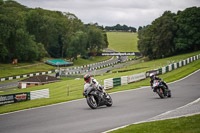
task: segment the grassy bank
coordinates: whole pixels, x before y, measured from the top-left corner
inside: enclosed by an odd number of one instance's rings
[[[58,68],[56,67],[45,64],[41,62],[33,62],[31,63],[18,63],[18,65],[17,66],[10,63],[11,64],[4,64],[0,63],[0,78],[12,76],[16,76],[24,74],[40,72],[48,71],[53,70]],[[100,57],[92,57],[88,60],[82,59],[83,58],[78,58],[78,59],[74,61],[74,66],[79,66],[83,65],[90,64],[107,60],[112,57],[106,56],[102,56]]]
[[[107,32],[107,35],[109,44],[108,48],[119,52],[138,52],[137,45],[137,39],[138,41],[137,35],[138,35],[137,33],[121,32]]]
[[[2,113],[14,111],[29,108],[47,105],[77,99],[83,98],[82,93],[83,87],[83,83],[84,83],[83,79],[75,80],[68,79],[56,83],[48,84],[42,86],[38,86],[24,89],[19,89],[14,91],[6,92],[0,92],[0,95],[7,94],[17,93],[20,92],[29,92],[34,90],[38,90],[42,89],[49,88],[50,92],[50,98],[48,99],[41,99],[23,102],[15,104],[0,106],[0,113]],[[160,77],[164,79],[167,83],[181,78],[199,69],[200,69],[200,60],[197,60],[185,66],[172,71],[160,76]],[[147,79],[142,81],[130,84],[123,86],[116,87],[108,91],[109,92],[114,92],[118,91],[131,89],[138,88],[142,86],[148,86],[149,84],[149,79]],[[108,78],[111,77],[120,77],[120,75],[129,75],[133,74],[138,73],[138,70],[134,71],[134,70],[127,73],[113,73],[102,76],[94,77],[100,80],[104,81],[103,80]],[[68,97],[68,93],[67,86],[69,86],[69,95]],[[190,56],[190,53],[189,55],[186,56]],[[143,66],[142,64],[141,67]]]
[[[125,128],[124,128],[114,131],[108,133],[133,133],[131,132],[138,133],[199,133],[200,131],[200,125],[199,127],[200,119],[200,115],[195,115],[193,116],[185,117],[181,117],[181,118],[165,120],[152,122],[148,122],[139,124],[131,125]]]

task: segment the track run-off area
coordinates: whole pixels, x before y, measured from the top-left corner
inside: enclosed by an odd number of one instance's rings
[[[171,83],[167,83],[172,92],[172,97],[168,98],[160,99],[158,95],[152,91],[150,87],[144,87],[136,89],[111,93],[111,96],[113,100],[113,107],[108,107],[104,106],[94,110],[90,109],[86,102],[86,99],[81,99],[57,104],[41,107],[8,113],[0,114],[0,133],[35,133],[39,132],[44,133],[53,133],[57,132],[62,133],[100,133],[112,129],[133,123],[147,120],[164,113],[170,111],[188,104],[194,101],[200,97],[200,71],[197,71],[182,79]]]

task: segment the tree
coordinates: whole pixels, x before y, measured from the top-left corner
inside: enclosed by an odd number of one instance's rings
[[[177,27],[177,25],[175,21],[175,16],[177,16],[169,11],[167,11],[163,13],[163,15],[152,22],[152,25],[145,27],[138,31],[139,35],[138,48],[141,52],[143,54],[146,56],[148,56],[152,59],[153,58],[160,58],[172,55],[175,53],[175,46],[173,42],[176,33]]]
[[[200,49],[200,22],[200,7],[190,7],[192,8],[188,8],[183,11],[179,11],[177,15],[176,22],[178,25],[178,30],[176,34],[176,38],[174,39],[175,45],[176,50],[179,52],[187,51],[191,51],[195,50]]]
[[[126,25],[122,25],[122,26],[119,24],[118,24],[114,26],[107,26],[106,25],[105,30],[110,31],[118,31],[131,32],[136,32],[136,28],[134,27],[129,26],[129,27]]]
[[[177,30],[177,25],[174,18],[175,18],[176,15],[175,14],[170,12],[171,11],[165,11],[162,16],[157,19],[154,21],[152,23],[153,30],[152,43],[153,56],[156,58],[160,58],[164,56],[164,57],[172,55],[175,53],[175,45],[173,41]]]
[[[46,10],[40,8],[32,9],[26,7],[14,1],[10,0],[4,1],[0,0],[0,44],[1,48],[0,53],[0,61],[4,62],[8,61],[9,62],[16,58],[20,61],[30,61],[39,60],[45,56],[49,56],[57,58],[69,58],[74,57],[75,59],[79,55],[83,56],[89,51],[100,51],[104,48],[108,46],[107,35],[103,32],[103,28],[96,23],[92,25],[85,26],[81,20],[77,18],[74,14],[56,11],[52,11]],[[80,48],[82,49],[77,49],[77,47]]]
[[[139,26],[138,31],[142,30],[142,26]]]
[[[107,47],[107,43],[104,41],[106,40],[104,34],[103,36],[103,31],[97,27],[93,25],[89,25],[91,26],[88,26],[88,32],[87,30],[88,38],[88,44],[87,48],[89,49],[89,52],[100,52],[101,49],[102,51],[102,49]]]
[[[87,53],[87,49],[86,49],[88,41],[87,36],[87,34],[82,31],[79,31],[77,32],[72,36],[69,49],[67,50],[69,51],[67,51],[71,59],[72,58],[77,59],[78,54],[79,55],[83,56]]]
[[[5,61],[5,60],[8,55],[9,54],[7,49],[5,45],[0,41],[0,61],[3,61],[1,62]]]
[[[44,53],[46,52],[41,45],[37,45],[35,41],[35,37],[34,35],[30,35],[27,31],[27,27],[26,22],[27,18],[26,14],[29,10],[25,7],[14,1],[8,0],[0,4],[0,29],[1,27],[0,36],[0,44],[2,47],[0,54],[1,54],[1,58],[0,60],[3,62],[10,62],[14,59],[16,58],[20,61],[30,61],[39,60],[39,59],[44,57]],[[38,50],[39,51],[41,52],[39,54]]]
[[[59,58],[60,57],[66,57],[70,56],[67,52],[70,46],[69,42],[73,34],[79,30],[83,30],[84,26],[82,22],[73,14],[69,13],[63,13],[56,11],[50,11],[37,8],[38,9],[33,9],[28,13],[27,18],[28,16],[27,23],[28,31],[32,34],[36,36],[36,42],[44,44],[45,48],[48,52],[51,57]]]
[[[151,59],[153,58],[152,45],[152,33],[153,35],[152,31],[152,27],[153,26],[149,25],[145,27],[139,31],[138,32],[138,39],[139,37],[138,44],[138,49],[141,53],[142,55],[147,56]]]

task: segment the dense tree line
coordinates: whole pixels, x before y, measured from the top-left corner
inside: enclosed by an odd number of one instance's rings
[[[46,10],[39,8],[32,9],[24,6],[14,1],[10,0],[4,1],[0,0],[0,56],[0,62],[9,62],[14,59],[18,59],[20,61],[30,61],[39,60],[46,56],[57,58],[63,57],[61,58],[76,59],[78,55],[86,56],[88,52],[98,52],[107,47],[108,46],[107,37],[104,31],[100,28],[94,24],[90,24],[84,25],[74,14],[55,11]]]
[[[192,7],[184,10],[185,11],[180,11],[176,14],[169,11],[165,11],[162,16],[154,20],[151,25],[148,25],[143,27],[139,27],[138,32],[138,48],[143,55],[147,56],[151,59],[160,58],[177,54],[178,53],[188,52],[200,49],[200,7]]]
[[[107,31],[117,31],[130,32],[136,32],[136,28],[134,27],[129,27],[131,26],[116,24],[118,25],[112,26],[106,26],[105,29]]]

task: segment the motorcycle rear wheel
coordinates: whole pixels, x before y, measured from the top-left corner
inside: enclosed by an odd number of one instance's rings
[[[168,96],[166,97],[171,97],[171,90],[168,91]]]

